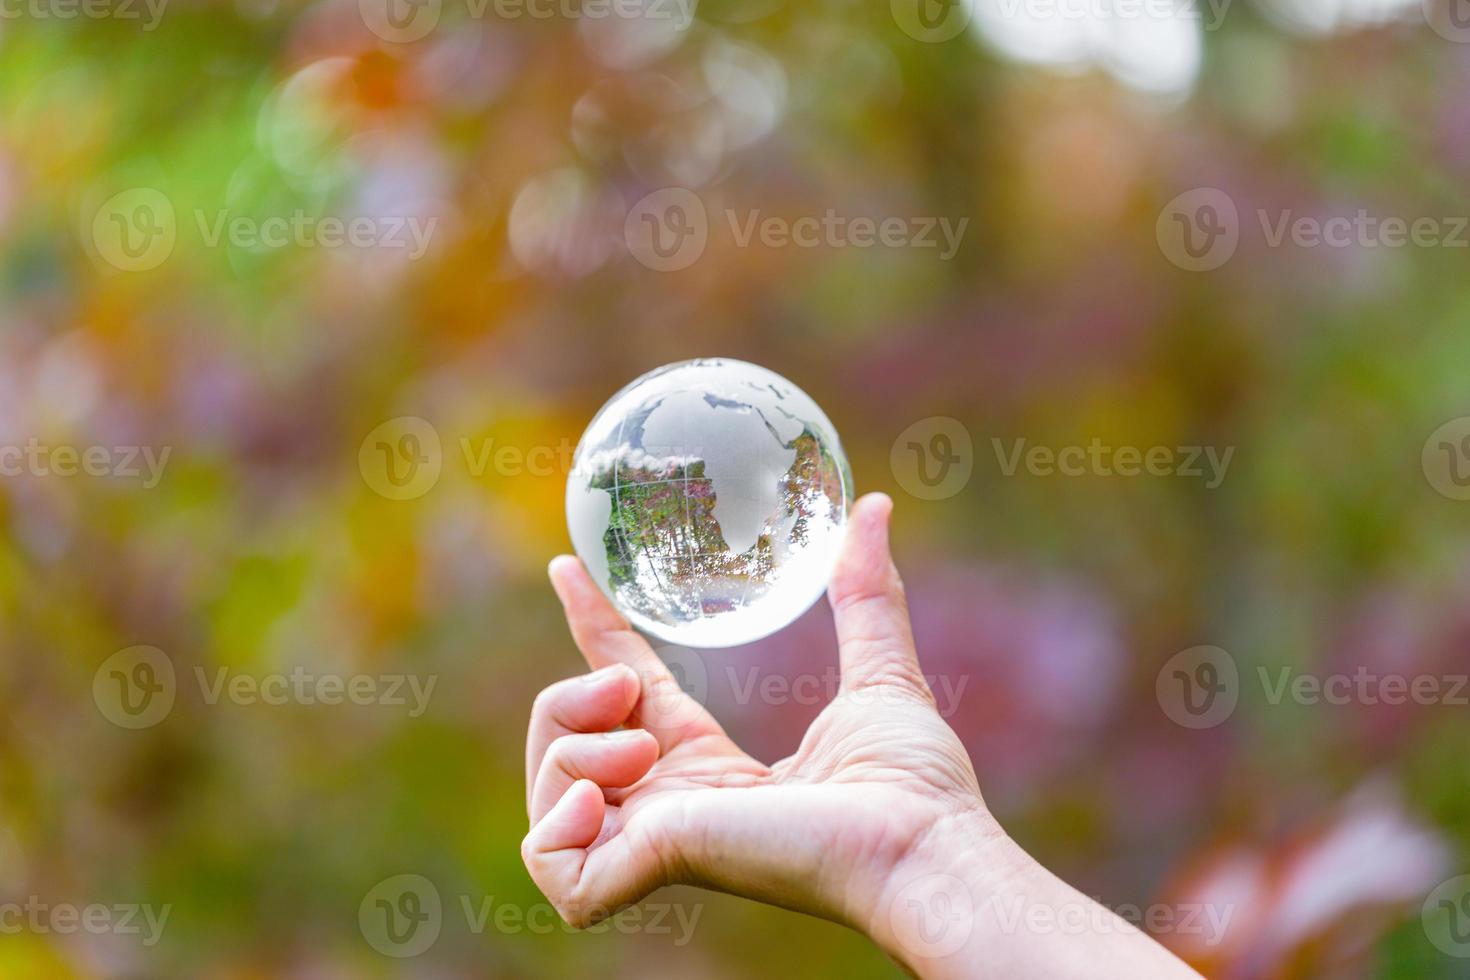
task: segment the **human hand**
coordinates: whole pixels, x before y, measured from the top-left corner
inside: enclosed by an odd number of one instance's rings
[[[966,749],[938,713],[915,654],[903,589],[888,549],[889,498],[871,494],[856,502],[829,591],[840,649],[841,691],[811,725],[795,754],[768,767],[740,749],[705,709],[681,690],[667,667],[603,595],[576,558],[560,556],[549,569],[575,641],[594,672],[548,686],[533,707],[527,746],[529,831],[521,850],[531,876],[569,924],[587,926],[666,884],[686,883],[724,891],[843,922],[871,936],[916,973],[939,976],[987,931],[967,922],[960,946],[936,943],[903,913],[917,886],[937,875],[959,884],[972,915],[977,901],[1013,892],[1045,901],[1086,901],[1046,874],[1007,838],[984,805]],[[985,953],[992,966],[1028,962],[991,949]]]

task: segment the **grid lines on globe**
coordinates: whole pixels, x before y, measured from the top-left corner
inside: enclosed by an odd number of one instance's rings
[[[643,445],[643,426],[629,423],[641,413],[630,413],[618,421],[617,433],[589,483],[610,493],[612,506],[604,541],[608,562],[608,587],[628,609],[663,623],[691,622],[749,606],[774,586],[785,555],[814,543],[813,531],[840,523],[846,492],[838,460],[810,423],[788,442],[782,440],[768,420],[766,427],[779,446],[793,453],[789,466],[774,483],[770,509],[753,543],[739,551],[732,549],[715,513],[719,495],[703,454],[685,445]]]

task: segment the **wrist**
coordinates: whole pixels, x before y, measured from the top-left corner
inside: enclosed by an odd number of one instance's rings
[[[993,944],[995,936],[983,937],[988,921],[985,910],[1005,896],[1032,892],[1045,871],[1007,835],[982,805],[949,814],[936,821],[893,868],[868,907],[865,931],[881,948],[913,974],[920,977],[973,976],[973,952],[977,943]]]
[[[925,980],[1043,977],[1139,976],[1198,979],[1198,974],[1130,923],[1052,875],[1011,839],[988,813],[977,807],[974,811],[939,821],[894,868],[869,912],[866,934],[912,974]]]

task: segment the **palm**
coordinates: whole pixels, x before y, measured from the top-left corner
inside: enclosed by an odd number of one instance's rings
[[[919,796],[952,792],[976,792],[973,774],[960,742],[936,713],[919,705],[893,704],[881,713],[872,710],[874,700],[850,693],[832,702],[811,725],[796,753],[767,767],[744,751],[687,695],[681,694],[674,712],[695,717],[671,750],[659,758],[644,778],[626,790],[608,792],[608,801],[621,806],[625,822],[660,796],[720,789],[772,789],[784,786],[877,786]],[[659,723],[640,718],[639,725],[652,729]]]
[[[691,735],[657,761],[645,777],[628,790],[609,792],[608,835],[628,834],[640,846],[662,846],[683,857],[687,879],[720,888],[739,867],[728,864],[734,843],[751,834],[763,838],[768,845],[795,838],[806,852],[842,867],[853,867],[858,856],[901,855],[917,835],[958,800],[973,800],[979,789],[961,743],[933,710],[919,703],[895,703],[875,712],[873,700],[850,694],[833,701],[812,724],[796,753],[768,767],[744,752],[715,725]],[[798,877],[809,870],[797,865]]]

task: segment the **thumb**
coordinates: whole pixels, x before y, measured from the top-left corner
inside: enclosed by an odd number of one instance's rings
[[[900,689],[928,702],[934,700],[918,665],[903,586],[889,551],[888,526],[894,502],[884,494],[868,494],[857,501],[850,515],[844,545],[832,575],[829,591],[839,645],[843,691],[855,691],[882,686]]]

